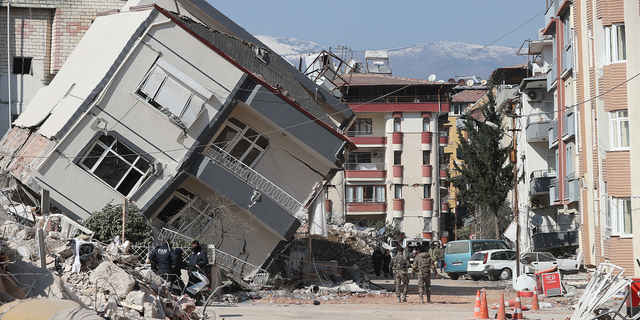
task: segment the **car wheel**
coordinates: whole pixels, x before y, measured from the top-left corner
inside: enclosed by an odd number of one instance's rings
[[[460,277],[459,276],[458,274],[448,274],[451,280],[456,280]]]
[[[471,276],[471,278],[472,280],[477,281],[481,280],[482,277],[480,276]]]
[[[511,270],[507,268],[506,268],[502,270],[499,276],[499,279],[502,280],[507,280],[511,278]]]
[[[499,279],[499,278],[495,276],[488,276],[489,280],[494,281],[500,280]]]

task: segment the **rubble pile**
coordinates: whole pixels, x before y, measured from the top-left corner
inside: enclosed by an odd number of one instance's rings
[[[111,244],[107,246],[99,242],[93,241],[86,235],[73,239],[65,239],[60,232],[45,232],[44,243],[46,255],[46,270],[40,267],[39,247],[36,235],[38,229],[7,220],[0,225],[0,249],[6,258],[3,265],[7,267],[8,275],[15,279],[13,291],[10,295],[0,294],[0,301],[7,302],[17,299],[47,298],[73,300],[84,308],[94,310],[99,315],[113,319],[162,319],[183,320],[201,318],[194,312],[196,308],[193,300],[186,295],[179,297],[172,294],[170,289],[158,275],[138,262],[138,256],[129,254],[128,242],[122,245]],[[36,226],[42,225],[42,221],[37,221]],[[10,277],[0,277],[5,280]]]
[[[371,259],[371,255],[379,243],[375,228],[357,228],[353,223],[346,223],[342,226],[331,225],[328,229],[328,235],[327,239],[313,239],[312,247],[314,259],[326,261],[332,260],[337,261],[338,265],[347,266],[357,265],[360,269],[366,272],[373,272],[373,264]]]

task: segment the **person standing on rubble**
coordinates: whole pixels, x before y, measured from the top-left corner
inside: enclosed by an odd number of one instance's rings
[[[374,271],[377,277],[380,277],[380,273],[384,258],[384,254],[382,252],[380,247],[377,247],[373,253],[372,255],[372,259],[374,268]]]
[[[406,298],[407,293],[409,284],[408,273],[408,269],[410,266],[409,260],[405,257],[403,253],[404,249],[400,246],[398,249],[398,254],[393,258],[391,260],[390,266],[392,267],[393,271],[396,292],[398,303],[407,301]]]
[[[170,239],[164,238],[161,246],[155,249],[149,256],[148,260],[153,264],[157,264],[158,268],[158,275],[171,284],[175,280],[174,271],[175,260],[175,256],[171,249],[171,243]]]
[[[415,257],[412,267],[412,272],[415,277],[417,270],[418,274],[418,284],[420,300],[421,303],[425,303],[423,297],[425,290],[427,295],[427,302],[431,304],[431,297],[430,282],[431,270],[433,270],[437,278],[438,276],[437,271],[433,262],[430,254],[426,252],[425,248],[421,248],[421,252]],[[436,249],[432,247],[433,251]]]

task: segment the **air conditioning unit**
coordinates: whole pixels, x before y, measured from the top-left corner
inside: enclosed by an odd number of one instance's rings
[[[542,92],[538,90],[530,90],[526,92],[527,96],[529,99],[529,101],[542,101]]]
[[[371,154],[371,158],[380,158],[380,156],[381,156],[379,151],[372,151]]]

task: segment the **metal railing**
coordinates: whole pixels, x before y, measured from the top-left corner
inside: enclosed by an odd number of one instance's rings
[[[346,199],[346,202],[352,204],[372,204],[387,203],[387,199],[385,198],[379,199],[381,198],[367,198],[359,199],[354,198],[350,199]]]
[[[387,96],[383,97],[377,96],[361,96],[355,97],[349,96],[345,97],[346,103],[358,103],[371,102],[375,103],[379,102],[392,103],[410,103],[433,102],[449,102],[449,95],[440,95],[439,99],[437,95],[411,95],[409,96]]]
[[[534,113],[527,116],[526,121],[526,126],[527,126],[531,123],[536,123],[540,122],[551,121],[552,120],[552,116],[550,113],[546,112],[543,112],[539,113]]]
[[[533,170],[530,175],[530,179],[539,178],[549,177],[550,178],[554,178],[556,177],[556,173],[555,171],[545,170]]]
[[[347,163],[343,166],[345,166],[345,170],[386,170],[386,163]]]
[[[252,264],[216,249],[215,264],[216,264],[223,268],[232,275],[245,281],[249,282],[250,286],[255,287],[260,287],[266,284],[270,274],[265,270]]]
[[[302,208],[302,203],[297,200],[266,178],[228,153],[213,144],[210,143],[208,147],[203,150],[202,154],[211,159],[212,161],[236,176],[259,191],[264,195],[267,196],[283,208],[300,220],[304,220],[304,214]]]

